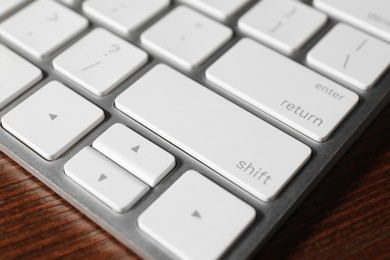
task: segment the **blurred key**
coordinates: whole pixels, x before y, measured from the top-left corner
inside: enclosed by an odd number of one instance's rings
[[[0,2],[0,18],[3,16],[8,14],[16,8],[22,4],[27,2],[27,0],[3,0],[1,1]]]
[[[49,0],[40,0],[34,2],[11,17],[0,24],[0,35],[10,42],[37,59],[41,59],[52,53],[75,36],[87,28],[89,22],[85,18],[57,2]]]
[[[260,41],[265,43],[278,50],[288,55],[291,55],[302,48],[303,45],[312,38],[315,33],[326,23],[327,19],[326,15],[304,4],[298,2],[281,0],[265,0],[260,2],[251,9],[240,19],[238,23],[240,30]]]
[[[182,2],[196,8],[202,12],[211,16],[221,21],[225,21],[247,4],[251,0],[193,0],[179,0]]]
[[[101,24],[109,28],[123,36],[127,36],[129,35],[170,5],[170,1],[168,0],[111,0],[88,0],[83,3],[83,9],[87,15]]]
[[[314,1],[314,6],[326,12],[335,17],[351,24],[377,36],[389,42],[390,42],[390,0],[315,0]]]
[[[390,65],[390,45],[374,37],[354,28],[344,24],[338,24],[326,35],[320,41],[307,55],[307,61],[311,66],[340,81],[363,90],[367,90],[371,88],[383,73],[387,70]]]
[[[42,78],[42,74],[41,70],[36,67],[15,53],[4,46],[0,44],[0,109],[22,93],[28,89]]]

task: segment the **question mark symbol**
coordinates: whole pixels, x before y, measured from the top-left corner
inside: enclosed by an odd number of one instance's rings
[[[106,54],[104,55],[107,56],[112,53],[118,52],[120,50],[120,46],[115,44],[112,44],[110,47],[110,48]]]

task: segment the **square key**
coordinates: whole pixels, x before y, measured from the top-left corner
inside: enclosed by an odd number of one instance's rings
[[[238,238],[250,225],[255,219],[256,215],[256,211],[250,206],[194,170],[188,171],[179,179],[148,208],[140,216],[138,220],[138,224],[141,230],[172,252],[180,259],[200,259],[204,260],[219,259]]]
[[[82,7],[87,16],[99,23],[125,37],[130,35],[165,9],[169,7],[170,3],[170,0],[111,0],[88,0],[83,2]]]
[[[57,159],[73,145],[88,133],[104,119],[104,114],[102,110],[59,82],[53,81],[43,87],[4,116],[1,121],[4,128],[44,158],[51,161]]]
[[[88,20],[80,15],[69,9],[56,1],[44,0],[35,1],[0,24],[0,36],[4,37],[5,39],[32,56],[37,59],[41,59],[52,53],[64,44],[80,33],[88,27]]]
[[[30,63],[3,45],[0,44],[0,109],[2,108],[14,99],[32,86],[36,83],[42,78],[42,74],[41,70]]]
[[[315,9],[305,4],[296,1],[274,0],[263,0],[258,3],[245,14],[240,19],[238,23],[239,28],[245,33],[258,40],[287,55],[293,55],[303,47],[325,24],[327,20],[327,16]]]
[[[232,30],[184,6],[181,6],[176,8],[141,35],[141,41],[145,46],[153,51],[183,68],[189,70],[198,66],[227,42],[232,36]]]
[[[56,58],[54,59],[53,64],[55,69],[72,80],[93,93],[98,96],[106,95],[137,70],[148,61],[147,54],[142,50],[125,41],[107,30],[100,28],[96,28]]]
[[[307,55],[307,60],[309,65],[338,80],[351,86],[364,90],[371,89],[383,73],[390,67],[390,45],[383,41],[345,24],[339,23],[319,41]]]

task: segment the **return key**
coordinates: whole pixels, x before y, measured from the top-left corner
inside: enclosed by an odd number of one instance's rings
[[[250,39],[243,39],[234,46],[218,60],[206,71],[206,78],[257,108],[267,113],[316,141],[321,142],[325,141],[356,105],[359,99],[358,95],[334,82],[289,59],[278,53]]]

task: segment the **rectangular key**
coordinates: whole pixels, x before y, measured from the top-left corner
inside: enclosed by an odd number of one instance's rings
[[[0,109],[29,88],[37,82],[42,78],[42,71],[15,53],[4,46],[0,44]]]
[[[4,37],[10,42],[36,58],[41,59],[55,51],[55,50],[88,27],[88,22],[85,18],[57,2],[49,0],[39,0],[33,2],[29,5],[11,17],[0,24],[0,36]]]
[[[158,65],[146,74],[117,98],[115,104],[118,109],[147,127],[219,173],[258,198],[267,201],[273,200],[281,190],[293,176],[305,163],[309,159],[311,152],[310,148],[237,106],[174,70],[164,65]]]
[[[262,110],[313,139],[320,142],[325,141],[355,106],[358,101],[358,96],[354,93],[276,52],[252,40],[246,39],[240,41],[211,66],[206,72],[206,78],[252,105]]]
[[[104,119],[104,114],[102,110],[70,89],[58,82],[52,81],[40,89],[5,115],[1,120],[3,127],[20,140],[47,160],[54,160],[59,157],[73,145],[88,133]]]
[[[118,212],[123,212],[127,210],[137,202],[149,189],[149,187],[114,163],[90,147],[86,147],[77,154],[65,164],[64,169],[65,174],[89,192],[91,193],[114,210]]]
[[[348,0],[314,0],[314,6],[322,10],[339,19],[352,24],[389,42],[390,42],[390,0],[356,0],[352,1]]]
[[[138,222],[141,229],[158,242],[166,247],[181,259],[200,259],[204,260],[213,259],[219,259],[229,247],[245,230],[255,219],[256,212],[252,207],[220,187],[197,172],[193,171],[188,171],[179,179],[139,217]]]
[[[175,158],[170,154],[140,135],[125,126],[121,124],[115,124],[95,140],[93,147],[125,169],[139,178],[150,186],[153,187],[172,170],[175,165]]]

